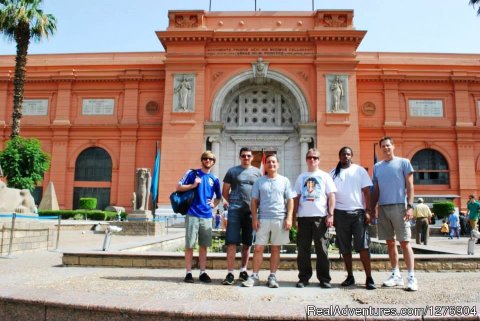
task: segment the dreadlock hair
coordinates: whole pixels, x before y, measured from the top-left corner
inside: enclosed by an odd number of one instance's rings
[[[341,168],[341,164],[340,160],[337,164],[333,177],[334,180],[340,173]],[[347,150],[351,150],[350,151],[353,157],[353,152],[351,148],[347,146],[345,146],[341,148],[338,154],[339,156],[340,157],[343,152]]]

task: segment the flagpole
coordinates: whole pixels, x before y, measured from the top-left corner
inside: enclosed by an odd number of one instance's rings
[[[210,0],[209,3],[209,11],[211,11],[211,8],[212,0]]]
[[[315,10],[314,0],[312,0],[312,11],[316,11]]]
[[[257,0],[255,0],[255,11],[257,11]]]

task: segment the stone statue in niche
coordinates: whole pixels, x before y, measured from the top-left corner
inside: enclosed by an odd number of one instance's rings
[[[136,172],[136,190],[133,196],[134,204],[134,210],[143,211],[148,210],[148,204],[150,192],[151,180],[151,176],[150,169],[146,168],[138,168]]]
[[[191,85],[185,77],[184,77],[180,84],[179,84],[175,90],[175,93],[179,94],[178,95],[178,108],[182,110],[186,110],[188,109],[188,105],[189,97],[191,89]]]
[[[341,81],[339,76],[337,75],[330,85],[331,99],[331,111],[334,112],[338,112],[343,111],[342,108],[342,100],[344,96],[344,89]]]
[[[194,111],[195,95],[195,74],[178,74],[174,76],[173,91],[173,112],[190,112]]]

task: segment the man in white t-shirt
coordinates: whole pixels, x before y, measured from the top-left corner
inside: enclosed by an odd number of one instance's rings
[[[320,152],[316,149],[309,149],[306,155],[306,159],[308,171],[301,174],[297,179],[295,185],[295,191],[298,195],[294,200],[294,217],[293,224],[298,225],[297,242],[297,247],[298,253],[297,258],[298,274],[299,280],[296,286],[302,288],[309,284],[309,280],[312,276],[311,255],[311,245],[313,240],[317,257],[316,266],[316,274],[322,288],[331,288],[331,283],[330,270],[328,256],[328,242],[327,233],[329,228],[333,226],[333,213],[335,205],[335,196],[336,188],[329,174],[319,169]],[[295,219],[295,213],[298,221],[297,223]]]
[[[340,284],[343,286],[350,286],[355,284],[352,266],[352,234],[353,236],[354,249],[358,252],[366,274],[366,289],[372,290],[376,289],[375,284],[371,275],[371,265],[369,251],[369,246],[368,225],[370,221],[370,188],[373,184],[366,170],[362,167],[352,163],[353,152],[350,147],[342,147],[339,152],[339,161],[336,167],[330,173],[337,188],[336,197],[336,202],[334,214],[334,223],[336,231],[337,244],[342,255],[347,273],[347,278]]]

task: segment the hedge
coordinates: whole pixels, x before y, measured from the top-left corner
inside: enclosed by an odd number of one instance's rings
[[[77,215],[81,215],[82,219],[86,219],[99,221],[114,220],[118,214],[115,212],[110,212],[98,210],[60,210],[56,211],[50,210],[45,211],[39,211],[39,216],[56,216],[61,215],[63,220],[68,219],[73,219]],[[126,217],[126,213],[122,212],[122,220],[125,220]]]
[[[433,203],[433,212],[438,219],[441,219],[449,216],[449,215],[455,208],[454,202],[450,202],[446,201],[448,202],[441,202]]]

